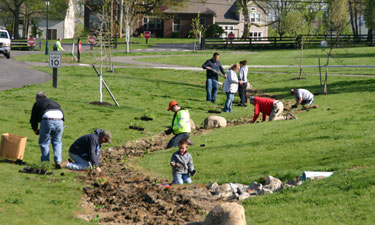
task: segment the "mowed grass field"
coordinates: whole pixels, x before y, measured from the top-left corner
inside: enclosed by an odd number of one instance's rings
[[[244,202],[248,224],[373,224],[375,208],[372,203],[375,195],[374,148],[375,102],[374,98],[375,86],[375,78],[345,77],[329,77],[329,94],[316,96],[316,102],[320,107],[298,115],[299,120],[251,124],[214,130],[204,135],[191,138],[197,145],[190,147],[198,173],[194,179],[194,183],[225,182],[239,182],[248,184],[269,174],[286,180],[297,176],[307,170],[326,170],[335,172],[332,177],[324,180],[308,182],[297,188],[283,191],[269,196],[262,196]],[[105,73],[104,78],[120,104],[120,108],[91,105],[90,102],[99,100],[98,77],[91,68],[65,67],[59,69],[59,81],[57,90],[52,88],[52,81],[43,84],[24,87],[0,92],[0,133],[12,133],[28,137],[24,161],[36,164],[40,159],[38,137],[33,134],[29,124],[31,108],[35,100],[35,93],[40,90],[45,91],[50,98],[58,101],[64,110],[66,117],[63,139],[63,158],[67,160],[69,147],[79,136],[92,132],[94,128],[109,129],[113,135],[113,146],[118,146],[127,141],[151,136],[165,129],[171,123],[172,113],[166,111],[170,99],[176,100],[184,107],[189,109],[192,119],[199,125],[208,115],[207,110],[224,106],[225,96],[220,88],[217,104],[205,103],[205,72],[175,71],[171,70],[117,69],[115,74]],[[76,174],[63,170],[65,177],[59,174],[63,171],[56,170],[54,175],[44,176],[22,174],[17,171],[23,167],[0,162],[0,224],[83,224],[87,223],[74,217],[80,211],[79,204],[82,194],[82,184],[75,178]],[[288,91],[293,87],[304,87],[315,93],[320,91],[318,76],[310,76],[303,80],[292,80],[297,76],[272,73],[270,74],[250,74],[249,78],[255,88],[277,96],[285,101],[292,99]],[[148,154],[132,162],[137,167],[156,176],[171,179],[170,158],[175,149]],[[244,117],[252,117],[253,107],[244,108],[235,107],[233,114],[220,114],[229,120]],[[141,122],[133,118],[142,116],[146,113],[151,113],[155,119],[150,122]],[[147,128],[145,133],[128,129],[132,123]],[[104,89],[104,101],[114,103]],[[51,69],[41,67],[37,69],[51,73]],[[103,150],[112,146],[105,144]],[[205,143],[205,148],[198,147]]]
[[[220,60],[223,65],[230,65],[246,59],[250,67],[255,65],[258,66],[278,65],[285,66],[299,66],[301,54],[300,50],[273,50],[251,51],[225,51],[217,50],[217,52],[221,53]],[[330,65],[375,65],[374,56],[375,58],[375,47],[357,47],[353,48],[339,48],[334,50],[333,57],[331,58]],[[189,66],[200,67],[207,59],[212,58],[212,51],[211,53],[203,54],[187,58],[183,56],[168,56],[153,58],[144,58],[138,60],[142,61]],[[319,65],[318,59],[321,58],[321,66],[326,64],[328,49],[305,49],[303,55],[303,65]],[[341,74],[375,74],[374,68],[329,68],[329,72]],[[299,67],[295,67],[293,68],[251,68],[251,71],[266,72],[276,72],[299,73]],[[319,73],[319,68],[304,68],[303,71],[307,73]],[[322,73],[324,73],[324,68],[322,68]]]
[[[201,123],[208,114],[209,109],[224,105],[225,97],[221,92],[218,97],[218,105],[208,105],[205,101],[205,72],[190,72],[166,70],[118,69],[115,74],[108,73],[104,74],[104,78],[120,105],[110,107],[91,105],[90,102],[99,101],[99,79],[92,68],[64,67],[59,70],[57,89],[52,88],[52,80],[43,84],[8,90],[0,92],[0,133],[10,133],[28,137],[24,160],[31,165],[40,162],[40,151],[38,143],[38,138],[31,129],[29,122],[32,107],[35,101],[35,94],[42,89],[52,99],[58,101],[64,111],[66,120],[64,124],[66,127],[63,134],[63,160],[67,159],[69,146],[79,137],[88,133],[92,133],[95,128],[109,129],[113,135],[113,141],[112,146],[119,146],[128,141],[151,136],[164,130],[170,125],[173,114],[167,111],[168,105],[171,100],[177,100],[182,106],[191,109],[191,115],[197,124]],[[84,224],[83,220],[75,219],[74,215],[79,210],[79,204],[82,194],[82,183],[75,179],[75,174],[67,171],[56,170],[54,175],[43,176],[24,174],[17,171],[24,167],[0,162],[0,224]],[[249,115],[249,110],[241,109],[228,116],[228,120]],[[154,116],[154,120],[149,122],[143,122],[134,118],[146,114]],[[146,128],[145,133],[127,128],[132,124]],[[103,87],[103,101],[114,104],[111,98]],[[51,73],[51,69],[41,67],[37,69]],[[103,144],[103,150],[108,149],[111,145]],[[60,176],[61,172],[65,172],[65,176]],[[51,160],[53,160],[53,153],[51,152]]]
[[[298,114],[298,120],[280,121],[251,124],[215,130],[199,137],[194,137],[195,146],[190,147],[189,150],[193,156],[195,166],[198,173],[193,179],[195,183],[207,184],[211,182],[224,183],[228,182],[249,184],[269,175],[275,176],[286,181],[301,175],[303,171],[334,171],[334,175],[330,178],[323,180],[306,182],[301,186],[267,196],[256,197],[243,202],[246,212],[247,224],[374,224],[375,207],[372,203],[375,196],[375,169],[374,165],[375,155],[375,116],[374,112],[375,106],[374,94],[375,88],[375,78],[330,77],[329,94],[316,96],[315,101],[319,108]],[[309,77],[305,80],[290,80],[296,76],[264,75],[251,75],[255,87],[276,95],[283,99],[290,98],[288,90],[294,86],[307,88],[313,92],[319,92],[319,77]],[[172,154],[177,149],[171,149],[150,154],[138,159],[135,165],[145,168],[156,176],[167,178],[171,181],[171,169],[168,163]],[[203,149],[199,144],[206,144]],[[250,114],[253,107],[248,108]]]

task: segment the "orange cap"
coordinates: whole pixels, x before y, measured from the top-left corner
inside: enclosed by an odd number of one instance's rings
[[[172,107],[178,104],[176,100],[175,102],[174,100],[170,102],[169,105],[168,111],[170,111]]]

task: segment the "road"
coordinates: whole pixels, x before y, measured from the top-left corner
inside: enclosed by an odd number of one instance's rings
[[[45,82],[51,79],[51,77],[49,74],[30,68],[24,63],[15,61],[11,59],[7,59],[2,55],[0,55],[0,91],[15,88],[19,88],[25,85],[37,84]],[[12,51],[12,58],[14,55]],[[16,53],[19,54],[21,53]]]

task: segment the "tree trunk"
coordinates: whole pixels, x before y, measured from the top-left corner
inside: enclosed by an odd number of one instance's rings
[[[121,0],[120,4],[119,17],[119,38],[122,38],[123,36],[122,32],[123,28],[122,30],[123,24],[123,8],[124,0]]]
[[[15,11],[14,16],[14,20],[13,35],[14,38],[17,39],[19,38],[19,12],[20,8],[15,3],[14,13]]]
[[[373,29],[369,29],[368,31],[367,40],[369,42],[371,42],[373,38],[373,31],[372,33]]]

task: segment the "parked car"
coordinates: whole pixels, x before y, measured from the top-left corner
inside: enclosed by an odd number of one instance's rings
[[[0,52],[2,55],[3,53],[5,57],[9,59],[10,58],[11,46],[11,41],[10,36],[8,32],[9,31],[4,30],[0,30]]]

